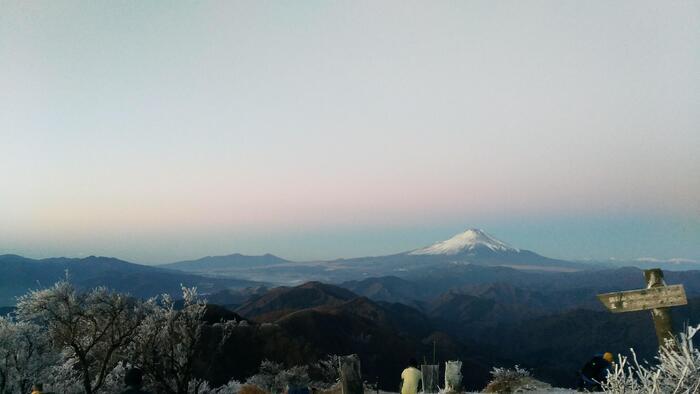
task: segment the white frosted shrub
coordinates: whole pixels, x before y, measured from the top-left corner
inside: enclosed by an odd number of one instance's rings
[[[516,365],[513,369],[494,367],[491,371],[492,379],[484,390],[484,392],[491,393],[507,393],[548,390],[551,386],[532,377],[529,371]]]
[[[630,393],[700,393],[700,351],[693,345],[693,338],[700,329],[700,325],[696,327],[689,327],[674,340],[668,341],[666,345],[660,349],[654,364],[639,362],[633,350],[631,350],[631,357],[619,355],[618,360],[613,366],[612,370],[603,386],[604,392],[617,394]]]
[[[265,359],[261,364],[258,374],[251,377],[246,381],[246,384],[254,385],[264,390],[269,393],[277,394],[286,392],[287,386],[302,386],[309,385],[308,366],[295,366],[285,370],[280,363],[273,362]]]

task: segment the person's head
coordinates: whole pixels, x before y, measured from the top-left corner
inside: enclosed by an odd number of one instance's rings
[[[604,359],[609,362],[612,363],[614,359],[613,354],[609,352],[605,352],[603,356],[603,360]]]
[[[142,382],[143,374],[141,370],[137,368],[131,368],[126,372],[124,380],[126,385],[139,388],[142,386]]]
[[[416,359],[414,358],[410,358],[408,362],[408,365],[411,367],[417,368],[418,367],[418,363]]]
[[[32,391],[36,391],[40,392],[43,391],[43,384],[39,383],[34,383],[32,387]]]

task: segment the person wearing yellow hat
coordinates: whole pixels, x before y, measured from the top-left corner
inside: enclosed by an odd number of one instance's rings
[[[609,352],[604,352],[606,353],[596,355],[585,364],[579,372],[579,377],[577,387],[578,390],[594,391],[602,391],[601,384],[605,382],[613,361],[613,354]]]
[[[614,359],[614,358],[613,354],[609,352],[605,352],[603,356],[603,358],[607,361],[612,364]]]

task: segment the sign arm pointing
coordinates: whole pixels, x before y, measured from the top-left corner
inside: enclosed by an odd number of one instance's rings
[[[647,285],[645,289],[599,294],[598,298],[612,313],[620,313],[647,310],[651,310],[659,345],[664,347],[666,340],[673,339],[671,318],[669,308],[675,306],[687,305],[687,299],[683,285],[675,285],[667,286],[663,278],[663,272],[659,269],[644,270]]]

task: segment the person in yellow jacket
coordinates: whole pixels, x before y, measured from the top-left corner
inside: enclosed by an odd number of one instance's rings
[[[36,383],[32,385],[32,390],[31,394],[43,394],[43,385],[40,383]]]
[[[413,358],[408,361],[409,366],[405,369],[403,371],[401,375],[402,381],[401,390],[401,394],[417,394],[418,390],[419,384],[422,378],[422,373],[417,367],[417,360]]]

